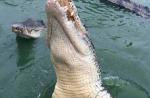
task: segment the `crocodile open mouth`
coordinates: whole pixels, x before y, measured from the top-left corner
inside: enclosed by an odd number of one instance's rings
[[[46,7],[49,12],[50,10],[51,14],[52,14],[60,21],[67,19],[65,20],[70,21],[71,21],[75,27],[83,33],[86,33],[86,31],[81,22],[79,17],[78,16],[77,10],[72,0],[48,0],[47,7]]]
[[[51,20],[55,20],[54,19],[58,21],[66,36],[70,41],[71,43],[77,51],[81,53],[85,53],[85,50],[89,48],[89,44],[90,46],[91,44],[90,42],[87,34],[88,34],[80,19],[78,15],[77,10],[73,1],[71,0],[48,0],[47,3],[46,8],[48,19],[48,21]],[[49,23],[53,23],[49,22],[48,23],[48,25],[50,28]]]

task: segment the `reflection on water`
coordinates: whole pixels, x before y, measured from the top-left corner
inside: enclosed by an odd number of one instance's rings
[[[11,6],[17,6],[20,5],[15,2],[14,1],[14,0],[9,1],[11,0],[0,0],[3,1],[4,4]]]
[[[112,96],[113,96],[113,98],[119,97],[121,94],[122,93],[126,93],[130,94],[130,97],[133,98],[150,98],[150,96],[148,92],[141,86],[133,81],[120,79],[119,77],[111,76],[107,77],[104,77],[103,80],[104,84],[103,85],[110,91]],[[122,96],[122,98],[126,98],[126,94],[125,96]]]
[[[34,41],[33,39],[26,39],[17,37],[16,39],[17,45],[18,55],[17,66],[20,70],[24,70],[24,69],[33,65],[33,63],[32,63],[34,60],[34,53],[33,49]]]
[[[53,83],[53,84],[48,86],[45,88],[44,89],[38,97],[39,98],[51,98],[51,96],[52,96],[55,85],[55,83]]]

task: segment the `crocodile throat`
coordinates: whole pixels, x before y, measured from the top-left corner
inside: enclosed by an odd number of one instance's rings
[[[105,91],[101,85],[100,71],[99,70],[94,48],[92,43],[88,36],[88,34],[86,30],[81,22],[77,12],[77,10],[72,0],[48,0],[46,6],[47,15],[48,21],[48,27],[47,42],[49,47],[51,51],[51,59],[55,67],[57,79],[57,81],[53,95],[53,98],[111,98],[109,94]]]

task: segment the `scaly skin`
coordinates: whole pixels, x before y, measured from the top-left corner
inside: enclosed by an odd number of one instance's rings
[[[133,1],[135,0],[107,0],[113,3],[124,7],[136,13],[141,16],[146,18],[150,18],[150,8],[147,6],[143,6],[145,5],[138,4],[135,2]]]
[[[28,18],[30,19],[28,19],[25,21],[12,24],[12,32],[16,33],[17,35],[18,36],[29,39],[30,38],[39,38],[43,30],[44,32],[46,28],[46,26],[43,20],[35,20]]]
[[[47,39],[48,45],[51,51],[51,57],[53,64],[54,62],[57,78],[57,83],[56,83],[54,92],[52,98],[111,98],[109,94],[104,89],[101,85],[100,70],[99,72],[98,64],[96,60],[95,51],[91,41],[90,40],[87,34],[87,32],[81,22],[79,17],[78,16],[75,5],[74,5],[73,1],[69,0],[48,0],[46,6],[47,15],[48,21],[48,28]]]

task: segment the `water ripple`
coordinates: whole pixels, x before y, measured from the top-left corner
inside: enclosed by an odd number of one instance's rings
[[[104,77],[103,80],[104,81],[104,85],[108,87],[109,90],[111,87],[111,91],[112,93],[114,98],[116,98],[120,92],[124,92],[125,94],[126,91],[131,92],[129,91],[134,92],[131,90],[135,89],[134,93],[135,91],[140,93],[146,96],[146,98],[150,98],[150,95],[148,91],[143,87],[137,83],[133,81],[129,80],[121,79],[119,77],[115,76],[107,76],[109,77]],[[136,98],[138,97],[139,98],[139,97],[138,93]]]

